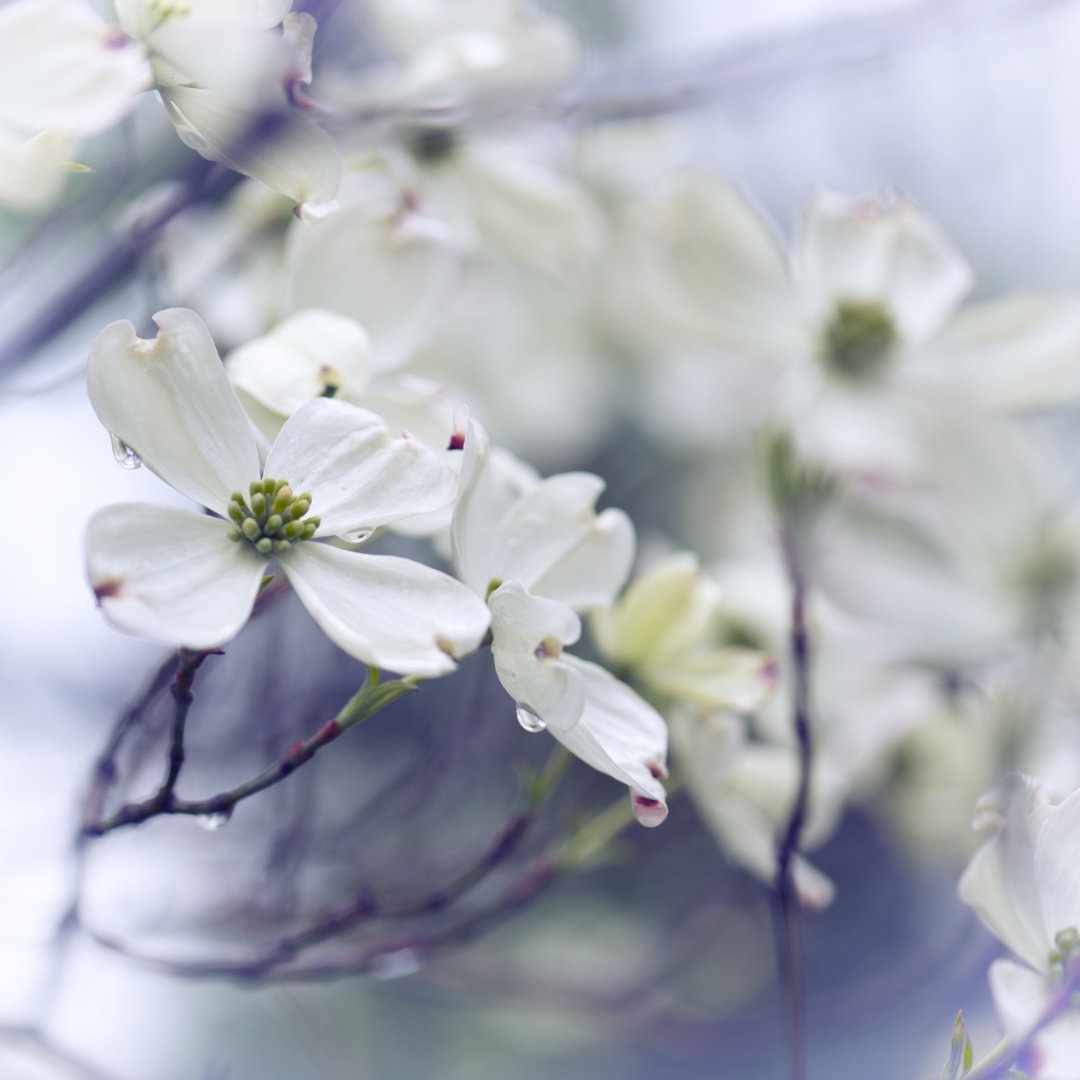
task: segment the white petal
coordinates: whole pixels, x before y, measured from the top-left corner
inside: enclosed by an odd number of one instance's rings
[[[287,480],[296,495],[306,491],[312,495],[311,512],[322,520],[317,535],[337,535],[376,527],[417,514],[441,509],[452,501],[456,479],[444,462],[416,439],[394,436],[377,415],[338,400],[321,398],[305,404],[285,423],[266,460],[265,476]]]
[[[487,244],[532,268],[561,280],[571,281],[583,273],[600,251],[603,235],[600,211],[583,189],[564,177],[517,157],[489,148],[465,148],[453,158],[441,175],[465,207],[468,216]]]
[[[552,734],[576,756],[594,768],[630,786],[636,816],[642,825],[658,826],[667,815],[666,796],[659,777],[666,775],[667,729],[660,715],[630,688],[601,667],[573,656],[565,656],[564,663],[583,680],[585,691],[584,710],[578,723],[569,729],[551,728]]]
[[[335,142],[309,117],[284,106],[269,119],[265,109],[241,105],[209,88],[177,86],[162,92],[162,101],[183,142],[204,157],[252,177],[297,202],[299,215],[306,220],[318,220],[335,208],[334,197],[340,181],[341,161]]]
[[[455,568],[459,577],[480,595],[485,595],[490,582],[496,574],[495,535],[498,526],[513,505],[540,482],[533,472],[510,455],[502,454],[492,447],[486,428],[470,419],[466,435],[460,475],[460,488],[451,526],[451,544]]]
[[[209,17],[225,18],[263,29],[269,29],[279,24],[292,7],[292,0],[185,0],[182,10],[173,11],[169,21],[181,21],[185,17],[190,20],[203,21]],[[137,37],[146,37],[154,27],[162,21],[160,0],[115,0],[115,5],[121,24],[128,33]]]
[[[998,808],[994,815],[997,831],[976,853],[961,877],[958,889],[960,898],[971,906],[991,931],[1017,955],[1040,971],[1048,964],[1053,932],[1044,924],[1035,863],[1037,789],[1025,778],[1013,775],[993,797]]]
[[[610,509],[596,516],[594,506],[605,485],[601,478],[587,473],[568,473],[547,478],[513,504],[499,522],[492,543],[490,577],[519,580],[529,590],[582,609],[610,604],[628,576],[634,553],[634,529],[624,512]]]
[[[260,477],[257,448],[246,417],[224,371],[207,327],[193,311],[169,308],[153,316],[160,330],[155,340],[138,339],[131,324],[123,320],[107,326],[92,344],[87,373],[88,393],[101,423],[136,451],[148,467],[183,494],[225,516],[232,491],[246,491],[251,481]]]
[[[1073,928],[1080,932],[1080,790],[1076,790],[1059,804],[1044,811],[1034,850],[1034,867],[1043,917],[1043,923],[1051,938],[1060,930]]]
[[[326,311],[311,309],[293,314],[267,334],[232,351],[225,359],[226,369],[234,385],[271,410],[287,417],[307,402],[324,394],[328,386],[352,393],[362,393],[370,377],[370,341],[364,328],[352,319]]]
[[[882,193],[854,198],[831,192],[818,192],[806,209],[797,251],[797,265],[812,321],[827,317],[837,298],[880,300],[896,320],[900,333],[909,345],[923,343],[941,327],[972,286],[971,269],[936,224],[903,194]]]
[[[916,357],[921,368],[929,378],[970,395],[994,410],[1013,411],[1037,409],[1075,401],[1080,395],[1080,297],[1073,295],[1019,295],[998,300],[965,306],[934,341]]]
[[[149,72],[141,48],[127,42],[82,0],[17,0],[0,8],[0,121],[28,132],[52,128],[70,135],[92,135],[113,126],[133,108],[137,95],[150,88]]]
[[[571,609],[560,603],[530,595],[517,581],[509,581],[494,591],[490,598],[493,660],[500,682],[517,704],[526,706],[535,713],[552,732],[568,730],[578,723],[585,703],[585,687],[581,676],[566,663],[561,648],[578,640],[581,630],[580,619]]]
[[[715,617],[718,591],[714,582],[701,572],[696,555],[683,553],[666,558],[635,578],[614,607],[595,613],[593,624],[601,649],[621,664],[658,666],[671,659],[682,655],[703,642]]]
[[[632,210],[634,227],[643,230],[647,247],[653,254],[653,287],[662,303],[728,348],[764,356],[785,355],[802,344],[804,333],[783,247],[774,229],[734,186],[707,172],[689,169],[640,201]]]
[[[135,503],[110,506],[95,513],[88,525],[85,539],[87,574],[103,614],[120,629],[178,647],[205,648],[219,646],[233,637],[248,620],[267,562],[249,544],[228,539],[229,523],[202,514],[174,508]]]
[[[314,307],[332,310],[359,320],[372,336],[376,367],[381,371],[400,366],[434,332],[457,283],[461,267],[461,250],[450,228],[410,204],[406,193],[393,179],[372,169],[347,176],[339,197],[342,205],[330,221],[307,228],[296,225],[288,239],[285,309],[290,310]]]
[[[319,543],[301,542],[279,558],[282,568],[309,613],[331,640],[349,654],[369,664],[395,672],[429,677],[443,674],[455,668],[454,658],[476,650],[489,625],[489,609],[463,585],[439,571],[407,559],[350,552]]]

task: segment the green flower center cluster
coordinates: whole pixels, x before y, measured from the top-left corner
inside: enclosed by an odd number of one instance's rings
[[[237,542],[247,541],[262,555],[281,554],[288,551],[293,542],[312,538],[321,522],[318,516],[305,517],[311,506],[311,496],[307,492],[296,496],[286,481],[265,478],[250,485],[249,500],[240,491],[232,494],[228,508],[228,515],[235,525],[229,530],[229,538]]]
[[[828,370],[839,376],[854,380],[872,378],[880,373],[892,358],[898,339],[895,323],[885,307],[877,301],[839,299],[824,329],[821,344],[822,361]]]

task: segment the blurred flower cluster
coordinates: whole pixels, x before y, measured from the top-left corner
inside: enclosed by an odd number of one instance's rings
[[[82,947],[180,979],[226,980],[252,986],[430,975],[425,992],[488,999],[550,995],[602,1027],[620,1007],[631,1017],[613,1038],[712,1069],[708,1031],[718,1018],[745,1015],[761,1075],[813,1076],[815,980],[857,949],[854,922],[872,921],[874,865],[890,866],[900,882],[948,879],[951,926],[969,907],[1020,961],[996,959],[988,977],[1002,1043],[958,1020],[949,1052],[947,1012],[892,1077],[945,1066],[944,1078],[1080,1080],[1080,679],[1080,506],[1072,474],[1080,390],[1080,290],[986,293],[962,249],[912,190],[808,190],[790,237],[761,208],[758,191],[718,168],[703,123],[642,71],[637,104],[603,82],[574,20],[523,0],[115,0],[11,0],[0,7],[0,234],[12,299],[0,345],[0,377],[34,377],[56,349],[76,358],[102,438],[84,449],[128,469],[121,503],[91,489],[84,521],[64,520],[104,623],[170,651],[140,653],[94,726],[96,765],[50,796],[75,814],[76,868],[52,945],[62,974]],[[0,1045],[28,1045],[70,1070],[85,1067],[56,1046],[46,1008],[0,1027]],[[190,841],[169,822],[197,818],[215,871],[181,870]],[[466,1052],[423,1076],[482,1075]],[[941,981],[961,948],[951,943],[924,979]],[[658,1075],[629,1060],[595,1076]],[[934,940],[924,912],[906,948]],[[135,646],[109,630],[113,655]]]

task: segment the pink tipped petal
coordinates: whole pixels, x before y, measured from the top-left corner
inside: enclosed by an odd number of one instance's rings
[[[455,659],[477,649],[489,625],[489,609],[461,583],[436,570],[408,559],[352,553],[321,543],[302,542],[279,558],[284,572],[313,619],[338,647],[368,664],[400,673],[428,677],[444,674],[456,668]]]
[[[667,816],[666,795],[658,777],[664,774],[667,749],[667,728],[659,714],[630,688],[600,666],[566,655],[564,663],[583,680],[585,691],[585,706],[580,721],[568,730],[552,729],[552,734],[576,756],[594,768],[630,786],[636,820],[648,827],[659,825]]]
[[[237,634],[249,617],[267,562],[247,544],[230,541],[226,522],[186,510],[142,504],[119,504],[99,510],[88,523],[85,542],[87,575],[104,616],[119,629],[174,646],[208,648],[221,645]]]
[[[131,447],[149,468],[184,495],[224,515],[232,492],[245,489],[260,474],[256,443],[245,414],[225,374],[209,331],[198,315],[188,309],[166,309],[153,317],[160,330],[155,339],[138,339],[130,322],[120,321],[107,326],[92,344],[87,373],[88,390],[92,405],[104,426]]]
[[[319,399],[302,406],[283,427],[267,458],[266,476],[287,480],[296,495],[306,491],[312,495],[311,513],[321,518],[319,536],[337,535],[380,526],[421,513],[440,510],[452,501],[457,480],[441,458],[414,438],[393,436],[381,418],[366,410],[334,399]]]

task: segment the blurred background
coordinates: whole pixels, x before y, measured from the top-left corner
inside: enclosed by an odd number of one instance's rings
[[[520,768],[543,769],[554,743],[521,730],[485,656],[380,713],[282,785],[241,806],[226,825],[166,818],[79,844],[81,806],[114,723],[141,700],[139,729],[119,753],[116,800],[152,792],[164,769],[171,701],[157,674],[167,651],[107,627],[84,580],[80,537],[89,514],[112,501],[184,502],[148,471],[121,470],[85,395],[88,344],[109,320],[128,317],[146,335],[151,312],[176,303],[196,307],[210,322],[223,353],[266,328],[282,291],[274,261],[288,247],[296,308],[317,302],[325,283],[295,269],[306,257],[287,205],[263,206],[244,181],[187,151],[151,94],[125,120],[80,148],[93,173],[69,177],[61,201],[47,212],[0,210],[5,257],[0,294],[0,448],[10,525],[3,532],[0,674],[4,736],[0,758],[0,1076],[14,1080],[324,1080],[779,1077],[788,1075],[770,890],[727,859],[683,790],[661,829],[629,828],[584,868],[537,883],[529,868],[582,818],[625,798],[620,786],[574,761],[516,849],[453,905],[360,924],[347,937],[360,974],[336,973],[342,943],[336,937],[304,954],[312,973],[279,977],[251,965],[290,932],[368,895],[417,907],[487,853],[522,805]],[[974,269],[976,298],[1080,287],[1077,102],[1080,11],[1067,0],[759,0],[757,4],[553,0],[542,7],[565,20],[585,45],[581,65],[544,98],[475,121],[476,138],[534,141],[572,181],[608,204],[692,162],[730,178],[790,236],[809,193],[823,186],[854,194],[896,184],[935,219]],[[661,400],[668,369],[643,372],[617,338],[642,316],[604,286],[626,270],[601,242],[588,276],[547,275],[503,255],[443,281],[437,260],[401,270],[403,304],[374,336],[391,344],[407,337],[416,372],[455,387],[502,442],[545,472],[584,468],[607,479],[605,502],[630,512],[643,550],[692,548],[708,566],[742,553],[742,458],[729,442],[685,436]],[[963,1008],[979,1052],[997,1042],[984,969],[1000,948],[955,897],[956,880],[976,842],[968,827],[974,797],[1025,755],[1005,738],[976,770],[971,746],[942,750],[931,741],[892,744],[871,793],[850,801],[813,861],[838,887],[832,907],[805,916],[810,1076],[937,1077],[957,1010]],[[356,689],[364,670],[325,641],[293,598],[280,596],[199,673],[182,792],[196,798],[238,784],[318,727]],[[350,81],[394,56],[361,0],[316,5],[315,92],[347,100]],[[1076,411],[1066,407],[1032,428],[1068,460]],[[349,154],[369,147],[372,128],[344,110],[327,126]],[[356,289],[381,272],[366,250],[357,252]],[[378,536],[376,549],[397,552],[412,541]],[[602,306],[604,333],[579,328]],[[737,413],[739,390],[718,391]]]

